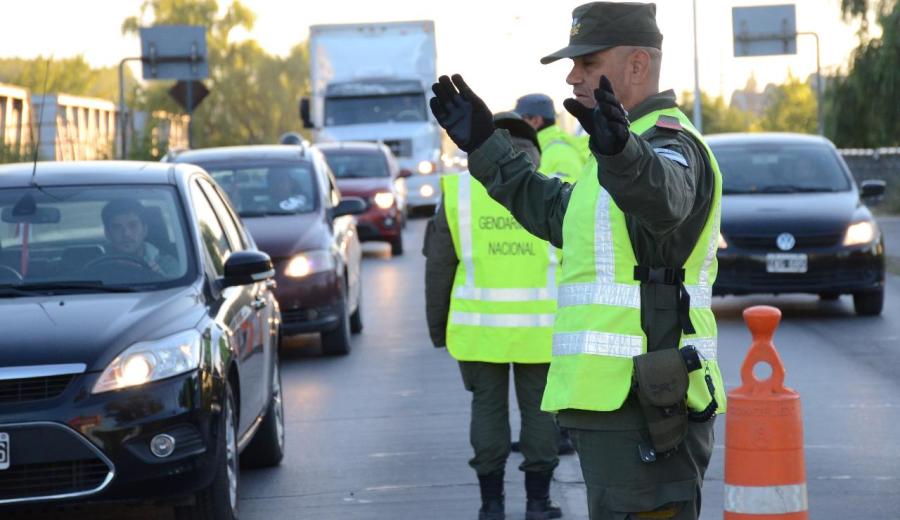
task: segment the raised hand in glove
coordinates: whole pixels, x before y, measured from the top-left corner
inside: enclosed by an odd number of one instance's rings
[[[589,134],[592,148],[601,155],[615,155],[622,151],[627,143],[629,136],[629,123],[626,111],[614,94],[611,83],[605,75],[601,76],[599,88],[594,90],[594,94],[597,104],[593,109],[586,107],[575,99],[566,99],[563,104],[567,111],[578,119],[585,131]]]
[[[430,100],[431,110],[438,122],[447,132],[449,136],[460,149],[468,153],[472,152],[481,146],[491,135],[495,129],[491,112],[485,104],[468,86],[460,75],[454,74],[451,79],[446,76],[440,76],[438,82],[432,85],[432,89],[436,96]]]

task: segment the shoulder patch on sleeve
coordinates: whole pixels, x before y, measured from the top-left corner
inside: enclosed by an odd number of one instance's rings
[[[685,167],[689,167],[689,164],[686,159],[682,154],[677,151],[671,149],[663,148],[654,148],[654,152],[658,155],[673,161]]]
[[[682,131],[683,128],[680,122],[676,117],[664,115],[660,115],[657,120],[655,124],[656,127],[668,130],[675,131]]]

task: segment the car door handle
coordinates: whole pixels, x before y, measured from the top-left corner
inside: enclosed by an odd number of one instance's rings
[[[267,300],[263,298],[258,298],[253,301],[252,306],[255,310],[260,310],[266,307],[267,305]]]

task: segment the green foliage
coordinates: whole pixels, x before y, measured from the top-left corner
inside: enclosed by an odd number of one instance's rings
[[[118,67],[92,68],[80,55],[72,58],[54,59],[47,64],[48,58],[40,57],[33,59],[9,58],[0,60],[0,82],[16,85],[30,90],[33,95],[43,93],[46,74],[46,92],[57,92],[80,96],[96,97],[113,101],[118,101]],[[131,90],[136,86],[136,82],[126,67],[125,76],[126,89]]]
[[[726,105],[724,100],[721,96],[714,98],[705,93],[701,92],[701,105],[702,129],[704,134],[710,134],[732,132],[743,132],[750,131],[755,117],[750,113],[737,108]],[[678,106],[689,118],[693,119],[694,102],[692,93],[685,92],[681,95],[683,102]]]
[[[815,93],[808,84],[789,74],[787,82],[772,89],[766,109],[758,123],[758,130],[765,131],[792,132],[813,134],[818,131],[817,120],[817,105]]]
[[[0,142],[0,164],[24,162],[28,162],[33,160],[33,146],[22,146],[17,149],[15,146]]]
[[[835,77],[826,94],[826,134],[840,147],[875,147],[900,145],[900,51],[900,4],[891,0],[880,0],[875,9],[877,21],[883,30],[880,38],[868,39],[865,27],[861,30],[859,46],[854,50],[847,75]],[[844,16],[865,18],[871,3],[864,0],[842,0]]]
[[[141,16],[126,19],[122,27],[124,33],[134,33],[141,25],[164,24],[189,24],[207,26],[208,57],[211,77],[204,82],[211,92],[193,114],[194,147],[267,143],[275,143],[280,133],[299,128],[298,100],[309,91],[308,53],[305,45],[296,46],[287,58],[269,55],[254,40],[232,41],[230,37],[236,28],[252,29],[255,15],[239,2],[235,0],[220,17],[217,0],[146,0],[142,6]],[[183,111],[169,97],[167,91],[173,83],[151,82],[137,97],[136,106],[143,110]]]

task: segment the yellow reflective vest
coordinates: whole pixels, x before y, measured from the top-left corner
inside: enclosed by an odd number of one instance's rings
[[[490,198],[485,188],[467,173],[442,176],[443,206],[449,226],[456,255],[460,259],[453,285],[446,337],[448,350],[457,360],[505,363],[549,363],[551,355],[552,331],[556,307],[556,280],[558,272],[555,250],[550,244],[526,232],[505,208]]]
[[[537,132],[537,136],[541,151],[541,163],[537,171],[551,177],[556,177],[565,182],[570,183],[576,182],[584,169],[584,162],[580,151],[573,143],[574,138],[555,125],[551,125]]]
[[[575,185],[563,222],[563,253],[567,261],[563,263],[558,294],[558,306],[553,336],[553,355],[542,403],[542,410],[553,412],[566,409],[597,411],[619,410],[632,387],[633,357],[647,352],[647,338],[641,327],[640,281],[634,280],[634,267],[638,265],[626,225],[626,217],[598,182],[596,161],[593,157],[585,172],[593,172]],[[680,346],[694,345],[702,356],[703,369],[691,372],[687,406],[696,411],[703,410],[712,400],[703,378],[707,369],[713,379],[720,413],[725,412],[724,386],[717,362],[717,332],[715,319],[710,306],[713,285],[717,271],[716,251],[718,242],[721,200],[721,175],[713,154],[704,143],[704,147],[715,174],[715,193],[705,225],[685,265],[685,286],[690,295],[690,317],[696,333],[680,337]],[[642,134],[652,127],[661,115],[676,117],[684,128],[702,142],[702,138],[685,115],[675,107],[653,112],[631,123],[632,132]]]

